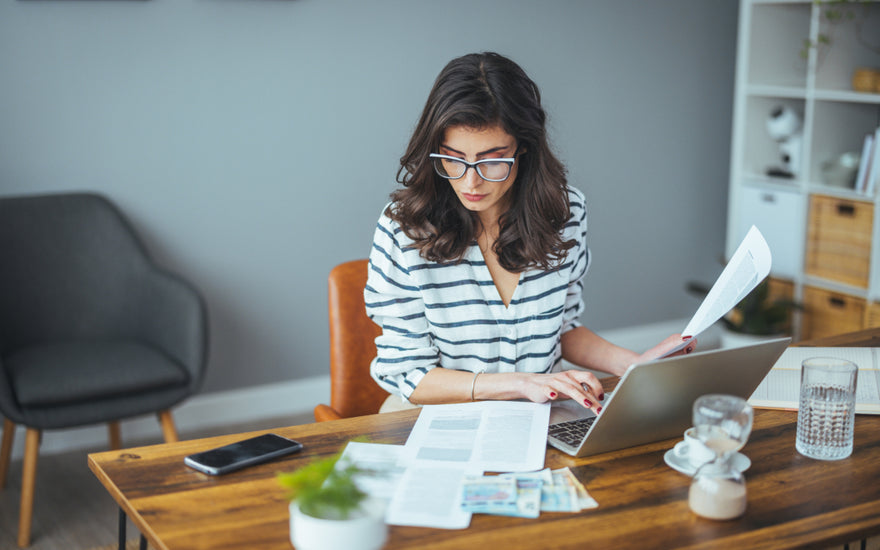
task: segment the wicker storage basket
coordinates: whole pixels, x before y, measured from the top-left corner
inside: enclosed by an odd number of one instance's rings
[[[821,338],[848,332],[862,330],[866,312],[866,303],[864,299],[837,292],[806,286],[804,290],[804,308],[801,327],[801,339]]]
[[[813,195],[811,199],[808,228],[807,250],[805,270],[807,274],[867,289],[869,277],[872,227],[873,221],[873,204],[865,202],[820,195]]]

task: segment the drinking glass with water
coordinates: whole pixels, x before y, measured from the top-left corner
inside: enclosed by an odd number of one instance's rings
[[[823,460],[839,460],[851,455],[853,448],[855,401],[858,367],[852,362],[842,359],[830,357],[816,357],[803,360],[802,367],[796,443],[797,451],[807,457]]]

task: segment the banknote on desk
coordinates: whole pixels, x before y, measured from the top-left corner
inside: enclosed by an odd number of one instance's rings
[[[470,476],[464,480],[462,495],[462,509],[467,512],[520,517],[537,518],[541,512],[575,512],[599,506],[568,468],[555,470],[545,469],[537,472],[525,473],[508,473],[491,476]]]

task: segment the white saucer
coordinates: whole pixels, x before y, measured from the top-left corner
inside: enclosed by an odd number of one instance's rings
[[[679,457],[675,454],[673,449],[669,449],[664,455],[664,460],[667,465],[679,472],[689,476],[693,476],[695,472],[695,468],[688,462]],[[741,453],[737,452],[731,459],[732,467],[739,472],[743,472],[751,466],[751,462],[749,458]]]

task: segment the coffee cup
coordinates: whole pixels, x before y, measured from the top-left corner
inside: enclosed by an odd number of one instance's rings
[[[674,455],[680,460],[689,464],[692,468],[696,469],[715,458],[714,452],[704,445],[696,436],[696,432],[695,428],[691,427],[684,432],[684,439],[674,446],[673,451]]]

